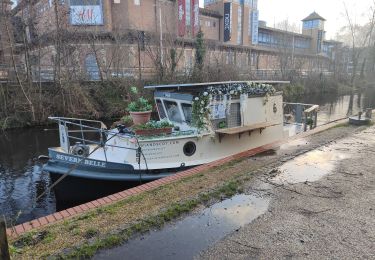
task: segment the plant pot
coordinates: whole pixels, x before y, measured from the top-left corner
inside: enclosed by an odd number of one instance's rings
[[[141,136],[149,136],[156,135],[167,134],[171,134],[172,132],[172,127],[169,127],[165,128],[161,128],[143,129],[135,129],[135,134]]]
[[[132,117],[133,121],[133,122],[135,125],[144,124],[150,121],[152,111],[147,111],[143,112],[129,112],[131,117]]]

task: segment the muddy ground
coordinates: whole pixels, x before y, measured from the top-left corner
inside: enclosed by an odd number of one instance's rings
[[[200,254],[198,258],[207,259],[375,259],[375,126],[367,128],[344,127],[335,129],[301,140],[297,140],[289,144],[275,154],[258,158],[258,161],[273,161],[277,158],[281,162],[293,162],[300,165],[301,173],[305,172],[303,167],[311,166],[310,160],[321,176],[305,181],[300,178],[294,179],[290,176],[279,178],[284,173],[281,165],[271,164],[260,171],[247,185],[245,193],[253,193],[259,191],[266,192],[271,198],[271,202],[267,212],[252,222],[235,231]],[[295,154],[302,154],[314,148],[314,153],[307,153],[305,157],[296,161]],[[333,140],[327,144],[325,140]],[[311,167],[305,171],[311,171]]]

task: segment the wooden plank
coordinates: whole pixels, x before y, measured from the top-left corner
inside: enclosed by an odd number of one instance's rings
[[[319,109],[319,105],[315,105],[305,110],[304,113],[310,113],[314,111],[315,110]]]
[[[219,134],[225,134],[229,135],[238,134],[250,131],[267,128],[272,126],[279,125],[279,123],[275,123],[265,122],[263,123],[255,124],[247,126],[238,127],[223,129],[216,130],[215,132]]]
[[[0,222],[0,259],[5,260],[10,260],[10,258],[8,246],[6,230],[6,226],[4,221],[2,219]]]

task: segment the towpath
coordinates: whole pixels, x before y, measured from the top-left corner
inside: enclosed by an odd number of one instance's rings
[[[250,167],[255,164],[265,165],[256,172],[251,173],[253,177],[245,185],[243,193],[205,209],[199,209],[194,213],[163,228],[133,239],[119,247],[99,252],[94,258],[99,259],[186,259],[198,258],[205,259],[342,259],[375,259],[375,126],[359,129],[351,127],[344,127],[303,139],[296,140],[283,146],[278,152],[254,157],[243,163],[239,163],[233,167]]]
[[[283,185],[271,184],[269,190],[272,194],[272,200],[267,212],[248,225],[229,235],[204,252],[200,254],[200,259],[366,259],[375,259],[375,126],[367,129],[309,154],[304,158],[291,161],[282,169],[287,171],[293,168],[291,163],[302,166],[297,169],[311,171],[310,166],[317,162],[315,172],[321,172],[320,166],[326,171],[327,175],[316,181],[299,182],[297,177],[293,179],[293,174],[277,173],[286,176],[270,178],[264,175],[260,181],[282,183]],[[256,189],[253,182],[249,189]]]

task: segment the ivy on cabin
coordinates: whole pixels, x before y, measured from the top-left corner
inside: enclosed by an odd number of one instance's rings
[[[238,96],[242,94],[246,94],[249,96],[267,96],[276,92],[272,85],[266,84],[262,84],[251,82],[241,82],[239,83],[231,83],[219,85],[212,86],[208,86],[205,91],[200,94],[194,98],[193,102],[192,111],[192,124],[200,130],[207,129],[207,126],[210,121],[210,103],[215,97],[220,96],[226,97],[225,101],[226,100],[230,100],[234,97]]]

